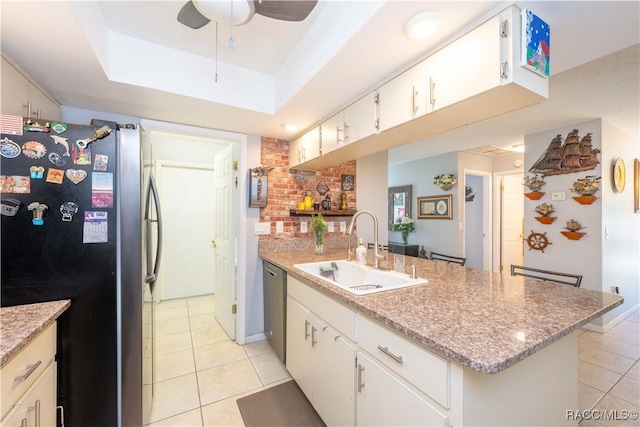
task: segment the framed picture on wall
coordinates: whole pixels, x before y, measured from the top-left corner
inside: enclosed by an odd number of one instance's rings
[[[549,77],[550,53],[550,28],[548,24],[528,9],[521,10],[522,22],[521,66],[545,77]]]
[[[351,174],[342,174],[341,177],[341,187],[342,191],[353,191],[355,186],[355,176]]]
[[[258,170],[249,169],[250,179],[249,207],[265,207],[267,203],[268,179],[266,174],[263,174]]]
[[[425,196],[417,198],[418,206],[418,219],[452,219],[452,195],[441,195],[439,196]]]

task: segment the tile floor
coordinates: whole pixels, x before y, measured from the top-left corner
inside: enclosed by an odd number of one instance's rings
[[[151,405],[150,426],[245,426],[235,400],[241,397],[290,380],[290,376],[267,342],[263,341],[242,346],[231,341],[216,321],[213,314],[213,295],[162,302],[156,305],[156,361],[154,398]]]
[[[289,380],[290,376],[273,352],[267,342],[263,341],[242,346],[230,341],[213,316],[213,295],[162,302],[156,306],[156,364],[155,393],[151,409],[151,426],[244,426],[235,400],[242,397]],[[579,368],[579,410],[640,410],[640,311],[637,310],[605,334],[584,330],[579,334],[578,370]],[[606,421],[583,420],[579,426],[640,426],[640,421]]]
[[[611,410],[624,411],[635,410],[637,414],[640,409],[640,311],[637,310],[604,334],[586,330],[579,335],[578,363],[579,393],[579,409],[599,411]],[[580,423],[580,427],[595,426],[640,426],[640,420],[604,421],[584,420]]]

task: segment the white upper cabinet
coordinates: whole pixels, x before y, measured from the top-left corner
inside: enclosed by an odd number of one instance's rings
[[[371,92],[322,123],[321,128],[321,142],[322,154],[325,155],[337,149],[371,135],[377,132],[377,113],[376,92]]]
[[[429,101],[434,111],[443,108],[472,97],[500,85],[501,65],[500,19],[496,16],[433,55],[428,59],[429,65],[428,77],[430,89]]]
[[[387,130],[421,116],[427,113],[429,106],[428,102],[429,78],[428,62],[426,59],[385,84],[379,89],[380,97],[380,131]]]
[[[345,145],[344,118],[344,111],[340,111],[340,112],[329,118],[321,124],[321,153],[324,155]]]
[[[344,126],[345,142],[349,144],[374,134],[378,131],[377,127],[378,111],[378,105],[376,102],[377,96],[377,92],[371,92],[346,108],[344,111]]]
[[[290,143],[289,154],[289,167],[292,168],[296,167],[300,164],[320,156],[320,126],[315,127]]]
[[[56,103],[3,57],[1,67],[1,87],[2,87],[0,104],[2,113],[6,114],[45,120],[60,120],[60,106]]]

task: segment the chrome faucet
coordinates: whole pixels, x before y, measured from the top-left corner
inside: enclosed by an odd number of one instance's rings
[[[366,214],[372,217],[373,221],[374,229],[374,268],[379,268],[379,259],[383,258],[379,253],[378,230],[378,220],[376,216],[370,211],[362,210],[357,212],[353,215],[352,219],[347,231],[347,235],[351,235],[357,218],[362,214]]]

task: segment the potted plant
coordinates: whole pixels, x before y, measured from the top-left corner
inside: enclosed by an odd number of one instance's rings
[[[403,218],[398,218],[392,227],[392,231],[400,231],[402,234],[402,239],[405,244],[407,243],[408,235],[410,232],[414,230],[414,221],[408,216],[404,216]]]
[[[453,174],[441,174],[433,177],[433,183],[439,186],[442,190],[447,191],[451,189],[457,182],[457,181]]]
[[[314,234],[315,240],[315,254],[324,254],[324,234],[328,227],[328,223],[323,218],[322,213],[317,215],[312,215],[311,226]]]

